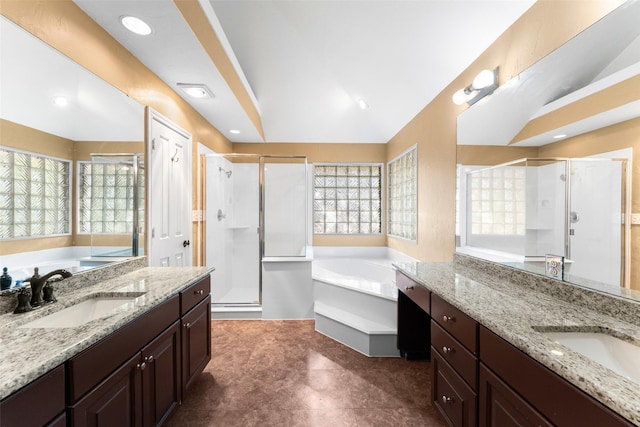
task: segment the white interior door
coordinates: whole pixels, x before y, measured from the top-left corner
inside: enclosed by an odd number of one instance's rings
[[[147,234],[149,247],[148,254],[150,266],[188,266],[192,265],[191,244],[192,177],[191,162],[191,135],[149,108],[147,138],[149,166],[148,193],[149,218]]]

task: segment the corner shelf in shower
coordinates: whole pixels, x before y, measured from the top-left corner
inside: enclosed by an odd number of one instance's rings
[[[250,227],[247,225],[230,225],[232,226],[228,226],[227,229],[236,230],[242,230],[247,229]]]

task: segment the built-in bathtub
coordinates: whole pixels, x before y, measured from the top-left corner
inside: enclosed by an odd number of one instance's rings
[[[314,292],[314,311],[317,331],[330,337],[369,356],[399,356],[396,346],[397,320],[397,289],[395,283],[395,271],[391,263],[398,261],[413,261],[413,259],[397,252],[384,247],[314,247],[314,260],[312,264],[312,273]]]

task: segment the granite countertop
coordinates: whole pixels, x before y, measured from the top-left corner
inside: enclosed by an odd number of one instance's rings
[[[62,294],[57,294],[58,302],[24,314],[0,314],[0,400],[44,374],[134,319],[177,294],[184,288],[209,274],[213,270],[205,267],[144,267],[111,279]],[[89,298],[94,294],[105,296],[137,296],[133,302],[115,310],[109,315],[77,327],[67,328],[24,328],[20,326]]]
[[[555,342],[538,331],[582,331],[589,332],[604,331],[640,346],[640,326],[599,313],[584,306],[567,302],[526,286],[502,279],[497,275],[453,263],[402,262],[394,264],[399,270],[471,317],[507,341],[602,403],[634,423],[640,426],[640,385],[608,369],[596,362]]]

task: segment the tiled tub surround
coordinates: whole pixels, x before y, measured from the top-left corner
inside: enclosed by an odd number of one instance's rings
[[[71,283],[68,289],[58,293],[58,302],[24,314],[7,313],[0,316],[0,400],[4,398],[131,321],[174,296],[189,285],[208,275],[212,270],[205,267],[144,267],[87,286],[79,287]],[[116,309],[112,314],[73,328],[18,328],[22,325],[85,300],[95,293],[105,296],[120,296],[144,294],[136,299],[134,304],[128,304],[125,309]]]
[[[621,301],[615,297],[603,295],[581,289],[572,289],[572,285],[521,272],[517,273],[501,270],[501,266],[456,256],[455,263],[394,263],[399,270],[474,319],[528,355],[624,417],[640,426],[640,385],[567,348],[556,343],[536,330],[577,331],[603,331],[640,346],[640,302],[629,300]],[[553,296],[546,292],[552,284],[558,287]],[[603,314],[600,309],[603,304],[611,310],[609,315]],[[616,311],[617,302],[621,304],[622,310]],[[605,299],[612,300],[605,304]]]

